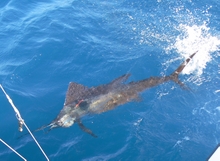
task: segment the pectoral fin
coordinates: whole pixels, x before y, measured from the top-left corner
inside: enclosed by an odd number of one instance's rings
[[[84,126],[80,119],[77,119],[76,121],[81,129],[82,130],[87,133],[94,137],[97,137],[91,130]]]

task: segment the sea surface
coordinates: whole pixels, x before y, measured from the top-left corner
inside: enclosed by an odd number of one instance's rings
[[[198,52],[185,69],[179,78],[191,90],[184,90],[172,81],[147,90],[140,94],[140,98],[132,102],[127,103],[107,112],[95,115],[89,115],[82,118],[83,124],[94,132],[99,138],[93,137],[84,132],[75,124],[69,128],[58,128],[48,132],[44,130],[33,133],[36,138],[51,161],[168,161],[205,161],[220,142],[220,0],[102,0],[37,0],[0,0],[0,83],[11,98],[18,109],[27,126],[32,130],[36,129],[51,122],[58,114],[63,107],[69,82],[76,82],[85,86],[90,87],[108,83],[120,76],[127,73],[132,74],[127,82],[136,81],[153,76],[163,76],[171,74],[191,53]],[[0,138],[7,143],[25,158],[30,161],[46,160],[30,135],[18,138],[28,132],[25,128],[21,134],[18,130],[18,122],[13,109],[2,91],[0,89]],[[23,160],[0,141],[0,161],[17,161]]]

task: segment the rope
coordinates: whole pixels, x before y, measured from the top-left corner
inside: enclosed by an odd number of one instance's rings
[[[0,86],[2,90],[9,102],[13,108],[16,114],[16,118],[18,119],[19,123],[19,130],[20,132],[23,131],[22,126],[24,122],[24,121],[21,116],[20,113],[13,103],[13,102],[7,94],[1,84],[0,85]]]
[[[12,99],[7,94],[1,84],[0,85],[0,86],[6,97],[13,108],[16,114],[16,118],[18,119],[19,123],[19,131],[21,132],[23,131],[22,126],[24,125],[30,134],[37,145],[47,160],[48,161],[49,161],[49,159],[43,150],[38,142],[35,138],[33,134],[31,132],[28,127],[25,123],[20,114],[20,113],[13,103]]]
[[[27,161],[25,158],[16,151],[5,142],[0,138],[0,141],[4,144],[10,149],[14,152],[21,158],[25,161]]]

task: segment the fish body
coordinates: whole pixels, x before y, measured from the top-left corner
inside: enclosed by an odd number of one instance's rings
[[[197,52],[195,52],[178,67],[171,75],[160,77],[152,77],[142,80],[136,82],[132,82],[125,84],[125,81],[129,78],[130,74],[126,74],[114,80],[108,84],[101,85],[96,87],[92,87],[90,88],[80,84],[74,82],[70,82],[66,95],[66,99],[63,108],[55,119],[49,124],[38,129],[40,130],[49,126],[49,130],[58,127],[71,127],[74,123],[78,123],[79,127],[84,131],[95,137],[97,136],[90,130],[83,125],[80,119],[84,116],[90,114],[97,114],[105,112],[113,109],[118,106],[134,100],[139,100],[139,94],[143,91],[169,81],[173,81],[181,86],[182,88],[187,89],[187,88],[178,78],[178,76],[193,57]]]

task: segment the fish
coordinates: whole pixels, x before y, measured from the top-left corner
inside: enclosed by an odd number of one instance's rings
[[[63,108],[57,116],[52,122],[37,129],[36,131],[44,129],[49,127],[48,132],[49,131],[55,128],[62,127],[66,128],[71,126],[76,123],[77,123],[82,130],[87,133],[94,137],[98,137],[93,132],[82,123],[81,118],[87,115],[94,114],[98,114],[112,110],[118,106],[129,102],[134,101],[139,99],[139,94],[144,91],[148,89],[152,88],[169,81],[172,81],[179,85],[184,89],[190,89],[180,81],[178,77],[179,75],[185,67],[195,55],[198,51],[189,56],[189,58],[184,61],[174,72],[167,76],[157,77],[152,77],[137,81],[132,81],[128,83],[125,83],[131,74],[125,74],[119,77],[107,84],[100,85],[95,87],[88,87],[74,82],[70,82],[66,94],[65,102]]]

